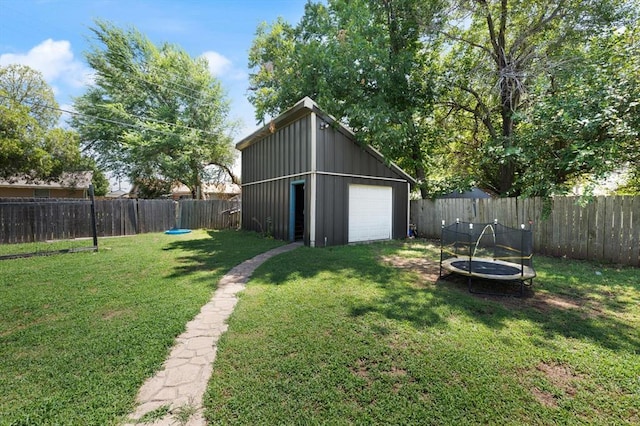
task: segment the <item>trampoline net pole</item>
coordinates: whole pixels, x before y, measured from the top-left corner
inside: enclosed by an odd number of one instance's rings
[[[446,221],[442,220],[441,233],[441,243],[440,262],[440,266],[439,277],[442,278],[442,265],[444,254],[444,232],[445,222]]]
[[[520,249],[521,265],[521,279],[524,275],[524,242],[525,230],[525,226],[523,223],[521,226],[521,245]]]
[[[468,247],[469,253],[468,252],[469,258],[469,273],[470,273],[469,277],[471,277],[472,271],[473,273],[472,253],[475,252],[475,247],[472,247],[473,243],[473,225],[471,222],[469,225],[469,234],[468,232],[469,238],[469,243]]]

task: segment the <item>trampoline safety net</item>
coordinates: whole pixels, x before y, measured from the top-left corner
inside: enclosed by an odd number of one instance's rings
[[[530,279],[533,272],[532,256],[533,250],[533,239],[531,229],[512,228],[496,222],[492,223],[479,223],[457,222],[447,226],[443,223],[441,238],[441,268],[444,264],[453,272],[482,276],[492,279],[519,279],[513,277],[520,275],[520,279]]]

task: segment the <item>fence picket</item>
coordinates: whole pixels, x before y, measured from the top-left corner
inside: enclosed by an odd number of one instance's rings
[[[631,202],[629,226],[631,231],[630,242],[630,265],[636,266],[640,266],[640,197],[632,197]]]
[[[620,250],[618,262],[621,263],[629,264],[631,260],[630,251],[631,253],[630,239],[631,229],[629,225],[631,210],[631,199],[628,197],[621,197],[620,206]]]

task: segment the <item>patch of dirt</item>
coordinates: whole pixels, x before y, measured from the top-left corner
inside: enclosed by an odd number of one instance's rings
[[[541,362],[534,368],[543,374],[545,378],[552,386],[561,390],[563,394],[570,398],[574,396],[577,392],[576,383],[580,381],[582,377],[574,372],[568,365]],[[533,387],[531,391],[533,395],[539,403],[545,406],[554,408],[558,406],[558,398],[548,391],[542,390],[537,387]]]
[[[353,374],[359,377],[364,379],[368,382],[372,380],[371,379],[369,375],[369,369],[368,369],[366,360],[360,359],[357,362],[356,366],[355,366],[350,369]]]
[[[548,313],[559,310],[574,310],[578,311],[580,316],[585,319],[601,317],[605,314],[603,308],[599,302],[592,300],[586,300],[564,296],[542,292],[535,293],[531,290],[529,290],[532,294],[528,297],[521,298],[521,299],[506,298],[501,302],[506,306],[513,308],[523,307],[528,308],[532,308],[542,313]]]
[[[532,388],[532,392],[536,400],[542,405],[546,407],[552,408],[556,408],[558,406],[557,402],[555,398],[551,393],[541,390],[536,387]]]
[[[536,294],[535,296],[528,300],[527,306],[528,305],[542,312],[548,312],[553,309],[560,309],[564,310],[571,309],[579,309],[580,307],[577,302],[571,299],[556,295],[548,294]]]
[[[393,366],[392,366],[390,371],[383,373],[393,377],[402,377],[407,376],[407,371],[404,369]]]
[[[559,388],[569,395],[574,396],[577,391],[574,383],[582,378],[574,372],[573,372],[571,368],[565,365],[559,364],[549,364],[542,362],[536,366],[536,370],[543,372],[549,381],[555,386]]]
[[[434,262],[424,258],[409,258],[398,256],[382,256],[381,260],[397,268],[407,271],[413,272],[419,275],[422,282],[426,281],[434,283],[439,279],[440,268],[438,262]]]
[[[119,310],[111,310],[104,312],[101,316],[103,320],[109,320],[121,317],[127,315],[131,313],[131,309],[123,309]]]

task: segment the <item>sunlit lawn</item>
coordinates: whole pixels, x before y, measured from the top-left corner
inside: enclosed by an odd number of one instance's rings
[[[302,248],[274,258],[257,270],[231,319],[229,331],[223,336],[206,400],[208,420],[214,424],[640,424],[640,270],[630,268],[605,267],[589,263],[536,257],[539,276],[525,298],[476,296],[468,293],[465,280],[438,281],[438,247],[416,241],[319,249]]]
[[[217,232],[196,231],[185,235],[146,234],[133,237],[100,239],[100,251],[0,261],[0,425],[96,425],[117,424],[133,407],[135,396],[142,383],[160,367],[176,337],[212,295],[217,282],[226,271],[244,260],[283,243],[261,238],[253,234],[231,231]]]
[[[640,270],[574,261],[535,257],[538,276],[525,298],[470,295],[464,279],[438,280],[438,247],[422,240],[319,249],[301,248],[271,259],[256,271],[230,320],[230,328],[222,338],[205,403],[211,424],[630,424],[640,423]],[[211,295],[219,278],[233,265],[283,243],[240,231],[200,232],[179,236],[155,234],[101,240],[99,253],[77,253],[0,262],[0,425],[36,424],[119,424],[131,410],[139,386],[160,367],[174,339]]]

